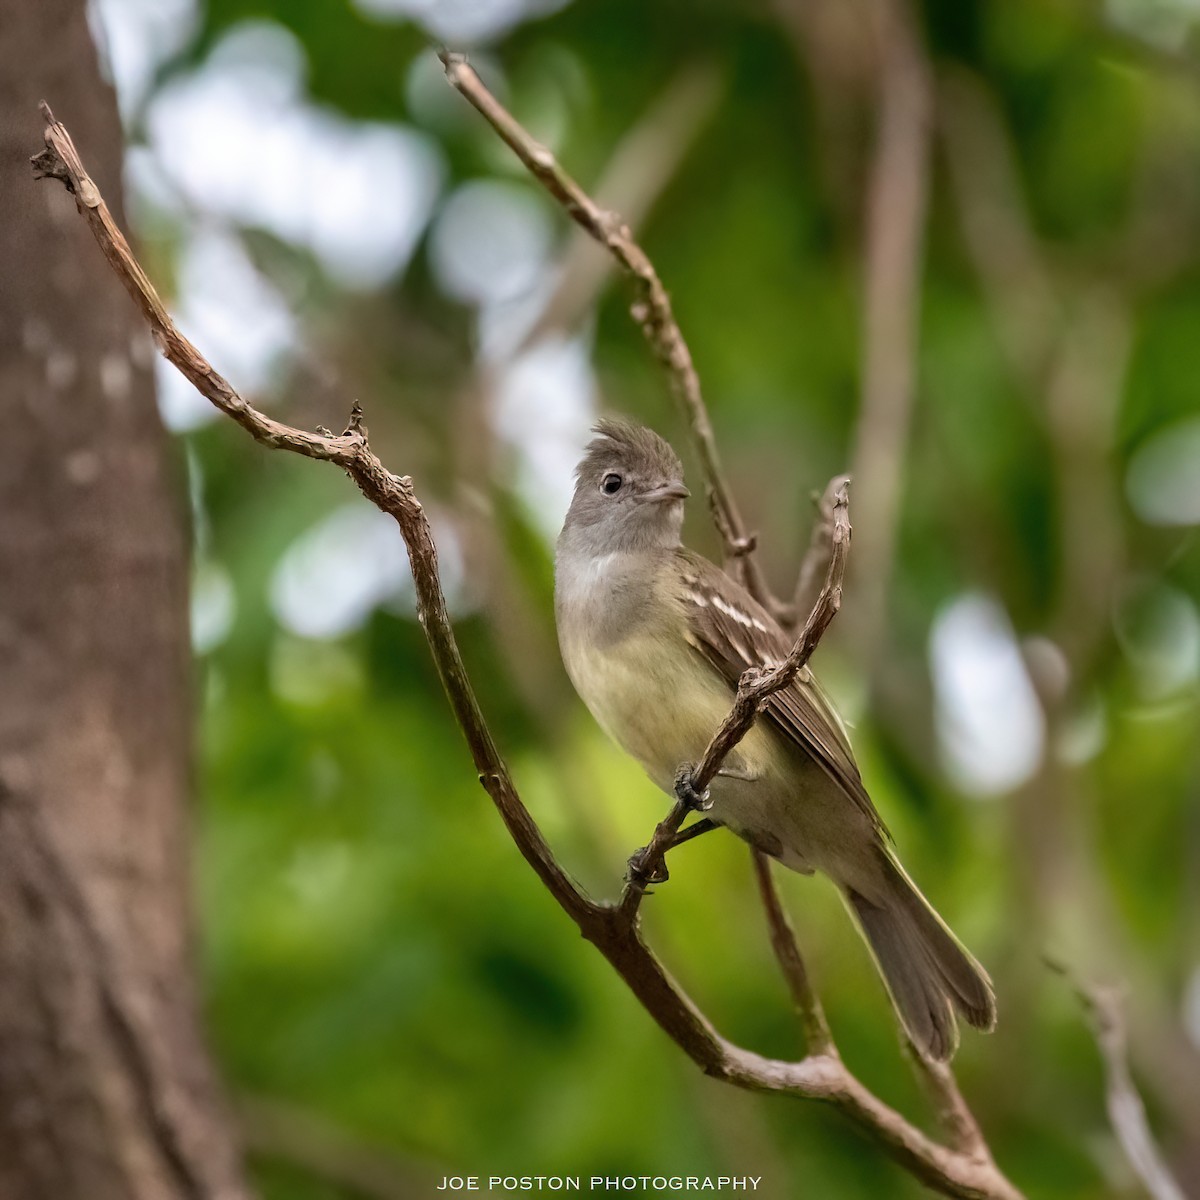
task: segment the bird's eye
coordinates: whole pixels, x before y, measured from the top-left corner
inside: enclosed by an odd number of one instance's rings
[[[607,495],[615,495],[621,488],[623,484],[623,479],[621,475],[610,472],[604,476],[601,482],[601,490]]]

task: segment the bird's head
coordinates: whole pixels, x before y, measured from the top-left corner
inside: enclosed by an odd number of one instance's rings
[[[602,419],[592,428],[597,436],[590,442],[576,472],[576,487],[563,531],[587,541],[593,553],[673,547],[678,546],[683,522],[683,502],[689,496],[679,458],[670,445],[652,430],[623,420]]]

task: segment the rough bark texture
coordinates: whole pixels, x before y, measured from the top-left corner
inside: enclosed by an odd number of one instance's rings
[[[180,486],[154,406],[150,339],[63,190],[36,184],[27,162],[42,137],[37,101],[47,98],[79,129],[108,197],[119,198],[120,131],[113,94],[99,76],[82,0],[0,0],[0,395],[4,448],[0,458],[0,1196],[5,1200],[240,1200],[247,1195],[199,1030],[188,910],[187,829],[190,707],[186,607],[187,561]]]

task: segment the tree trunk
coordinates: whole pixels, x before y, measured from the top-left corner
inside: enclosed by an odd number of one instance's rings
[[[82,0],[0,0],[0,721],[0,1196],[5,1200],[241,1200],[248,1194],[200,1031],[189,918],[188,823],[190,708],[187,619],[187,561],[181,486],[154,406],[150,340],[62,188],[34,182],[27,158],[41,147],[41,98],[67,121],[119,217],[121,138],[114,97],[99,76]]]

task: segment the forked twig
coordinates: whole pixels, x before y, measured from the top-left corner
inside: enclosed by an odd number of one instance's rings
[[[1185,1194],[1171,1172],[1151,1130],[1145,1107],[1131,1073],[1128,1058],[1128,1038],[1123,989],[1116,985],[1106,985],[1081,979],[1063,963],[1047,958],[1047,965],[1070,983],[1089,1017],[1104,1065],[1106,1082],[1106,1105],[1110,1123],[1131,1167],[1153,1200],[1186,1200]]]
[[[936,1142],[872,1094],[839,1059],[829,1054],[812,1054],[797,1063],[763,1058],[724,1039],[666,972],[618,907],[597,904],[584,894],[561,868],[515,789],[475,697],[453,633],[439,579],[436,550],[425,515],[409,478],[391,474],[370,448],[357,405],[343,435],[314,434],[273,421],[249,405],[178,330],[112,218],[95,183],[90,179],[66,130],[44,106],[46,149],[34,158],[35,173],[60,180],[73,194],[100,248],[142,312],[160,351],[217,407],[263,445],[331,462],[345,469],[369,501],[395,519],[409,555],[421,624],[458,724],[463,731],[477,771],[517,847],[553,897],[615,969],[651,1017],[705,1073],[743,1088],[818,1099],[831,1103],[862,1128],[900,1165],[941,1194],[968,1200],[1020,1200],[1020,1194],[989,1161]],[[806,639],[804,634],[788,659],[801,663]],[[728,752],[709,746],[713,757]]]

